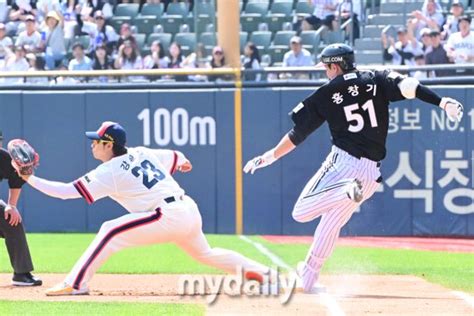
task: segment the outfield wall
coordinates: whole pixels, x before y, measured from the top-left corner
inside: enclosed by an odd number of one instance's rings
[[[98,165],[90,155],[90,143],[84,136],[84,130],[95,130],[104,119],[118,121],[127,129],[129,146],[167,147],[182,150],[194,164],[193,173],[175,176],[188,193],[198,202],[204,221],[204,231],[211,233],[235,233],[235,184],[234,89],[182,90],[96,91],[79,92],[43,91],[5,92],[0,95],[0,128],[4,131],[5,143],[12,138],[26,138],[41,154],[41,165],[36,174],[48,179],[71,181]],[[451,235],[474,236],[473,141],[474,125],[473,88],[436,87],[438,93],[456,98],[465,104],[465,117],[460,125],[450,123],[439,109],[416,101],[405,101],[392,105],[387,158],[382,162],[383,186],[352,218],[342,231],[342,235]],[[306,182],[318,169],[330,149],[330,138],[327,126],[323,125],[294,152],[273,166],[243,177],[244,234],[312,234],[316,223],[298,224],[291,217],[292,205]],[[247,88],[242,92],[242,142],[244,162],[274,145],[292,127],[287,113],[312,90],[307,88]],[[103,221],[126,213],[119,205],[110,200],[102,200],[89,207],[84,200],[63,201],[47,197],[28,187],[23,192],[20,205],[28,231],[96,231]],[[3,182],[0,190],[2,199],[6,199],[7,183]]]

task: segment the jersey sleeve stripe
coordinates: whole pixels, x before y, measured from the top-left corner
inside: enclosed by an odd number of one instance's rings
[[[94,201],[92,197],[83,184],[79,180],[77,181],[73,182],[74,186],[80,195],[85,199],[88,204],[92,204]]]
[[[94,200],[92,196],[88,190],[87,189],[85,185],[79,180],[78,183],[80,187],[84,190],[84,192],[88,198],[90,204],[91,204],[95,201]]]
[[[170,174],[173,174],[176,170],[177,165],[178,157],[177,153],[174,151],[173,150],[174,158],[173,162],[170,172]]]

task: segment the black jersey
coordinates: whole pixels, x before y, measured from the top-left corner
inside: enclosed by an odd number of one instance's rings
[[[388,70],[384,71],[357,71],[344,74],[339,76],[322,86],[294,109],[292,113],[292,118],[295,123],[294,134],[303,136],[303,139],[327,120],[331,132],[333,144],[358,158],[364,157],[376,161],[382,160],[386,154],[385,145],[388,131],[389,115],[388,106],[390,101],[398,101],[406,98],[401,94],[398,84],[404,77],[397,73]]]
[[[11,164],[12,159],[7,151],[1,148],[0,149],[0,181],[3,179],[8,179],[9,187],[12,188],[21,188],[22,186],[25,182],[20,178]]]

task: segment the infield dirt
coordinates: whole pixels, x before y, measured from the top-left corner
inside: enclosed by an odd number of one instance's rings
[[[91,295],[81,296],[47,297],[43,292],[48,288],[63,280],[64,274],[39,274],[45,284],[41,287],[18,288],[10,285],[11,274],[0,274],[0,300],[68,301],[92,301],[107,302],[111,301],[161,303],[190,303],[206,305],[208,315],[332,315],[330,309],[339,308],[349,315],[473,315],[474,309],[469,303],[458,297],[450,290],[417,277],[411,276],[371,275],[323,275],[320,282],[327,287],[327,295],[311,295],[295,293],[288,304],[281,305],[279,298],[274,296],[252,297],[231,297],[221,294],[213,305],[207,305],[205,296],[180,296],[177,291],[179,275],[137,275],[99,274],[94,277],[90,285]]]

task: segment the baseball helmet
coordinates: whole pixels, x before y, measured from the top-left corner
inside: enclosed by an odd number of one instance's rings
[[[341,69],[345,71],[349,71],[355,69],[356,67],[353,49],[349,46],[345,44],[339,43],[335,43],[337,44],[332,44],[325,47],[322,52],[320,56],[321,63],[326,64],[338,64],[341,68]]]

